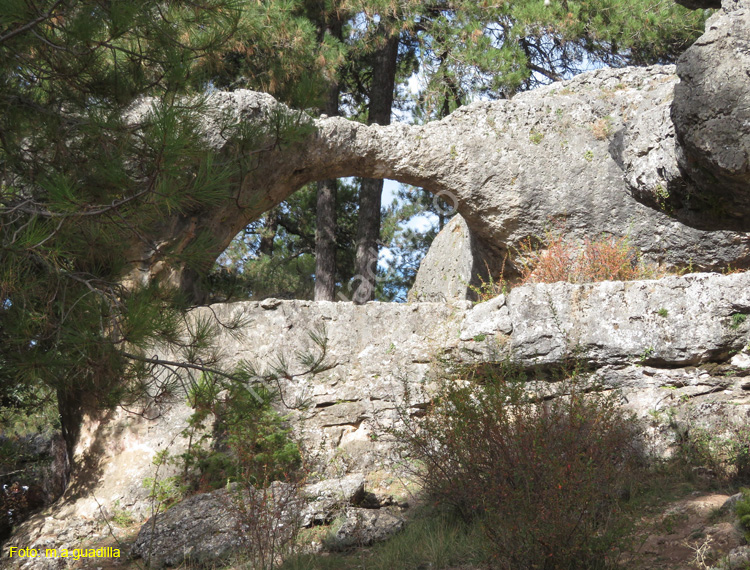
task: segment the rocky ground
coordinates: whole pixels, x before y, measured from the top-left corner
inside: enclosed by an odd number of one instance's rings
[[[666,477],[661,484],[634,501],[639,514],[634,540],[633,552],[622,558],[622,567],[635,570],[706,570],[713,568],[740,570],[747,568],[750,552],[733,511],[734,498],[728,492],[699,489],[707,482],[690,483]],[[315,532],[302,532],[300,548],[318,550],[317,563],[307,558],[304,569],[355,569],[376,568],[370,562],[377,557],[379,549],[388,548],[385,544],[349,549],[335,554],[320,549],[319,539],[328,531],[328,527],[316,527]],[[135,541],[142,522],[124,516],[119,512],[112,520],[92,522],[89,538],[78,548],[111,546],[127,553]],[[70,568],[96,568],[102,570],[132,570],[144,568],[144,562],[124,556],[119,559],[98,559],[93,567],[89,561],[81,560]],[[243,564],[213,565],[208,561],[205,567],[226,570],[247,570]],[[465,565],[441,567],[447,570],[480,570],[479,566]],[[187,570],[199,567],[186,562],[176,566]],[[424,568],[439,568],[426,561]],[[304,566],[293,566],[294,570]],[[394,490],[398,485],[389,487]]]

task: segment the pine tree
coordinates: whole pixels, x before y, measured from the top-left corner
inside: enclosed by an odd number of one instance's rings
[[[414,6],[409,27],[417,44],[425,82],[419,101],[421,116],[430,119],[443,116],[475,97],[500,98],[550,82],[568,78],[593,67],[672,63],[702,32],[707,14],[699,11],[690,11],[672,2],[655,2],[651,0],[606,0],[594,2],[571,0],[526,0],[519,2],[479,2],[460,0],[456,2],[423,2]]]
[[[185,327],[190,300],[167,283],[125,281],[137,262],[137,252],[156,247],[148,236],[177,213],[184,220],[228,199],[239,174],[235,163],[204,148],[197,119],[205,92],[229,80],[231,65],[250,65],[244,85],[272,90],[292,101],[307,93],[324,93],[327,68],[313,28],[286,11],[288,2],[247,3],[236,0],[172,1],[6,0],[0,4],[0,350],[0,406],[26,408],[55,400],[68,448],[74,445],[82,415],[169,389],[181,378],[178,371],[204,371],[215,367],[211,327],[204,322]],[[163,249],[161,263],[200,270],[211,264],[204,252],[209,235],[178,255]],[[152,358],[147,349],[160,342],[180,357],[168,362]],[[133,107],[146,96],[153,112],[136,114]]]

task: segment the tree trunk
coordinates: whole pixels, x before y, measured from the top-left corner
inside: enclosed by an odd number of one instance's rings
[[[271,256],[273,254],[274,242],[278,228],[278,220],[274,209],[266,213],[263,226],[261,232],[259,247],[259,254]]]
[[[336,211],[337,183],[336,179],[327,179],[318,182],[317,189],[315,250],[316,259],[314,301],[334,301],[336,277]],[[330,88],[324,111],[330,116],[337,116],[339,112],[339,99],[340,91],[338,83]]]
[[[317,202],[315,248],[316,261],[315,270],[315,278],[314,301],[333,301],[335,292],[336,268],[336,179],[328,179],[318,182],[317,190]]]
[[[364,303],[374,298],[378,253],[378,243],[380,232],[380,214],[383,179],[362,179],[360,191],[356,262],[359,282],[353,298],[355,303]],[[376,124],[385,125],[390,124],[395,85],[396,68],[399,44],[399,34],[395,33],[387,38],[383,47],[377,50],[373,59],[372,82],[369,95],[368,114],[368,124]]]
[[[65,442],[67,453],[71,464],[73,459],[75,447],[81,430],[83,417],[82,401],[84,396],[79,390],[72,388],[65,389],[60,387],[57,391],[58,414],[60,418],[62,435]],[[69,474],[66,472],[66,479]]]
[[[336,236],[336,213],[337,183],[336,179],[327,179],[318,182],[317,189],[316,218],[315,253],[316,254],[314,301],[334,301],[336,277],[336,255],[337,251]],[[331,85],[322,111],[329,116],[339,116],[340,85],[336,82]],[[322,42],[327,32],[341,41],[343,33],[343,23],[340,18],[331,16],[331,20],[328,25],[319,27],[320,36],[318,41]]]

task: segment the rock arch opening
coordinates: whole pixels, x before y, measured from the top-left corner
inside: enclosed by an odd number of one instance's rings
[[[317,226],[321,219],[316,214],[320,190],[316,182],[305,185],[282,202],[242,228],[218,257],[208,279],[208,300],[221,301],[251,298],[258,300],[269,297],[285,299],[313,299],[317,276],[316,265],[320,235]],[[377,288],[376,300],[402,302],[406,301],[422,260],[436,235],[453,218],[457,201],[454,193],[436,193],[388,179],[384,179],[380,211],[382,216],[380,238],[377,243],[377,263],[373,275]],[[335,301],[353,301],[362,276],[358,274],[355,259],[359,212],[358,198],[360,178],[344,178],[335,181],[335,215],[331,230],[335,238]]]

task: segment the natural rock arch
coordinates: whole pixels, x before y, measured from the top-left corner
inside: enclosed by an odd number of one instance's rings
[[[393,179],[452,197],[489,263],[499,264],[507,251],[531,235],[540,235],[552,221],[561,224],[574,239],[606,233],[628,237],[647,259],[669,266],[690,266],[703,269],[750,266],[750,238],[736,219],[728,230],[689,209],[677,197],[686,184],[676,160],[674,128],[670,118],[670,104],[677,79],[672,65],[646,68],[603,69],[519,95],[511,100],[481,102],[461,108],[445,119],[419,126],[401,124],[368,126],[338,117],[314,120],[303,114],[295,114],[268,95],[248,91],[218,92],[209,98],[209,110],[203,118],[207,143],[221,153],[239,152],[223,135],[228,121],[237,125],[262,124],[277,116],[298,117],[311,131],[298,141],[252,154],[252,166],[240,181],[234,198],[213,209],[170,219],[151,234],[152,243],[137,253],[141,261],[130,277],[142,281],[160,274],[190,289],[195,277],[188,272],[162,266],[159,253],[167,246],[177,253],[190,245],[205,230],[215,237],[214,259],[244,226],[312,180],[352,176]]]

